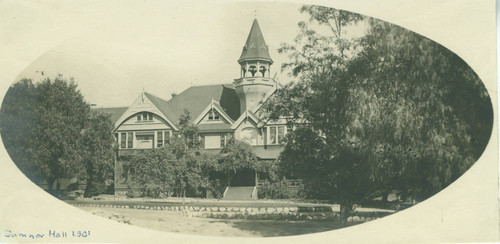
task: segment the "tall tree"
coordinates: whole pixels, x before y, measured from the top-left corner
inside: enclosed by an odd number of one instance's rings
[[[48,183],[49,191],[52,191],[54,182],[58,179],[74,177],[80,169],[81,155],[79,151],[81,147],[81,133],[84,128],[87,116],[90,110],[90,106],[86,103],[73,80],[67,81],[62,78],[62,76],[58,76],[53,80],[47,78],[36,85],[35,98],[36,96],[34,135],[36,139],[31,147],[33,149],[32,160],[35,166],[43,177]]]
[[[3,143],[9,155],[23,173],[34,182],[39,182],[41,179],[41,175],[31,162],[32,150],[31,146],[36,139],[33,135],[35,126],[35,86],[30,79],[24,79],[13,84],[8,90],[4,98],[0,112],[0,131]]]
[[[48,191],[52,192],[57,179],[69,179],[79,176],[87,180],[89,190],[98,178],[102,183],[104,177],[113,177],[108,173],[112,163],[109,158],[112,141],[110,130],[110,123],[104,116],[91,114],[90,105],[86,103],[76,84],[72,79],[68,81],[60,75],[53,79],[47,78],[35,84],[30,80],[22,80],[14,84],[9,90],[3,102],[0,114],[0,127],[4,144],[16,165],[34,182],[39,183],[44,180],[48,183]]]
[[[153,197],[166,196],[171,196],[184,197],[188,196],[197,197],[202,196],[209,186],[209,171],[214,169],[215,165],[215,160],[214,156],[199,150],[200,143],[199,141],[197,127],[190,123],[191,116],[187,110],[180,118],[179,125],[179,134],[172,139],[171,143],[159,149],[147,150],[139,152],[133,156],[130,162],[134,172],[134,183],[140,186],[145,194],[150,193]]]
[[[81,171],[85,173],[80,176],[80,178],[86,181],[86,188],[84,193],[84,197],[89,197],[97,195],[104,192],[108,186],[108,181],[113,178],[114,154],[114,150],[113,125],[108,115],[101,114],[92,110],[88,118],[82,133],[82,144],[80,152],[82,155],[82,161],[84,169]]]
[[[359,15],[339,10],[316,6],[304,6],[301,11],[311,15],[310,24],[299,23],[299,33],[294,44],[284,44],[279,51],[288,54],[292,62],[283,65],[298,79],[284,86],[265,108],[271,118],[288,117],[306,119],[307,124],[296,124],[300,128],[291,133],[286,146],[280,157],[283,168],[298,177],[303,178],[309,189],[314,189],[317,196],[334,200],[340,203],[344,220],[355,205],[379,195],[384,195],[393,190],[399,190],[420,200],[435,193],[456,179],[477,159],[487,143],[492,124],[492,114],[491,103],[484,87],[477,76],[463,60],[440,45],[405,29],[373,19],[364,20]],[[349,34],[349,27],[352,31],[362,35]],[[311,26],[323,30],[316,32]],[[298,122],[291,119],[290,123]]]

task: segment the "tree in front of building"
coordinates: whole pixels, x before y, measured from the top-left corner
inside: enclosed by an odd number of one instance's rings
[[[90,111],[88,118],[84,128],[81,134],[83,138],[80,152],[82,157],[82,161],[84,169],[80,175],[80,179],[86,182],[84,197],[90,197],[98,195],[106,191],[110,184],[113,178],[114,154],[115,154],[114,149],[115,141],[112,133],[114,128],[108,116],[94,111]]]
[[[108,138],[100,142],[101,137],[89,137],[84,134],[95,135],[104,131],[109,135],[109,127],[104,118],[95,121],[91,119],[90,106],[84,99],[73,80],[67,81],[60,75],[53,79],[47,78],[35,84],[28,80],[23,80],[14,84],[7,93],[2,104],[0,124],[3,142],[13,160],[23,173],[35,182],[40,183],[45,180],[48,184],[48,191],[52,193],[54,188],[54,183],[59,179],[71,179],[79,176],[89,179],[96,175],[95,171],[85,171],[85,165],[94,164],[107,164],[99,170],[109,170],[113,163],[107,158],[96,158],[96,155],[90,155],[87,146],[93,144],[102,146],[100,153],[106,150],[112,151],[112,146]],[[108,177],[106,173],[100,172]]]
[[[281,165],[287,174],[303,179],[311,197],[330,199],[340,204],[344,221],[356,205],[395,190],[401,193],[403,198],[422,200],[439,191],[459,177],[478,158],[488,142],[492,124],[492,110],[490,98],[480,80],[467,64],[456,55],[440,45],[405,29],[373,19],[364,19],[356,14],[318,6],[305,6],[300,10],[310,15],[310,23],[299,22],[300,30],[295,43],[283,45],[279,51],[288,55],[292,61],[284,65],[298,80],[285,85],[264,107],[272,120],[283,116],[304,119],[308,124],[296,123],[297,129],[290,134],[284,150],[280,156]],[[354,32],[362,35],[348,34],[350,29]],[[311,28],[314,23],[321,31]]]
[[[179,125],[179,133],[172,139],[170,143],[161,148],[149,150],[143,150],[138,152],[131,158],[130,162],[133,174],[133,180],[132,185],[141,189],[141,195],[153,197],[165,197],[169,196],[180,197],[202,197],[211,186],[209,179],[209,175],[215,166],[215,156],[209,154],[199,149],[198,132],[196,127],[189,123],[190,119],[190,113],[186,111],[180,118]]]
[[[252,147],[247,143],[240,141],[232,140],[220,151],[218,159],[218,170],[224,174],[227,181],[227,186],[229,186],[232,178],[237,171],[242,170],[256,170],[258,159],[256,155],[252,150]]]

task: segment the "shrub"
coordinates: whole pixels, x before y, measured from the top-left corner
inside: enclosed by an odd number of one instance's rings
[[[289,186],[287,179],[283,178],[280,181],[272,182],[267,180],[259,187],[258,191],[258,195],[259,199],[277,199],[304,198],[303,190],[302,186],[297,187],[293,187]]]

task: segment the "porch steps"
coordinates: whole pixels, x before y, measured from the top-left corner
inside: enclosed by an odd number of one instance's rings
[[[252,186],[248,187],[244,186],[246,187],[228,187],[227,191],[223,199],[226,200],[253,200],[252,198],[252,194],[254,187]]]

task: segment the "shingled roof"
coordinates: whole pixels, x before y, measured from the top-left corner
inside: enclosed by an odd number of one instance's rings
[[[218,108],[224,110],[229,117],[233,120],[239,119],[240,111],[239,99],[235,91],[233,84],[219,84],[217,85],[195,86],[191,87],[167,101],[144,91],[144,95],[168,118],[177,125],[180,117],[184,112],[185,109],[190,112],[191,118],[191,123],[214,99],[221,106]],[[113,107],[111,108],[98,108],[93,109],[110,115],[110,118],[114,124],[129,107]]]
[[[255,19],[253,23],[245,45],[244,45],[242,53],[238,61],[240,63],[246,60],[252,60],[259,59],[268,61],[272,63],[273,62],[269,54],[268,47],[266,44],[259,26],[257,19]]]
[[[195,86],[191,87],[169,100],[168,105],[175,111],[171,114],[164,114],[177,123],[178,123],[180,115],[182,115],[185,108],[191,113],[191,122],[214,100],[218,102],[229,117],[235,121],[240,115],[239,106],[240,108],[239,99],[232,84],[219,84],[217,85]]]
[[[111,122],[112,120],[113,125],[129,107],[112,107],[110,108],[95,108],[92,110],[100,112],[104,114],[108,114],[110,117]]]

